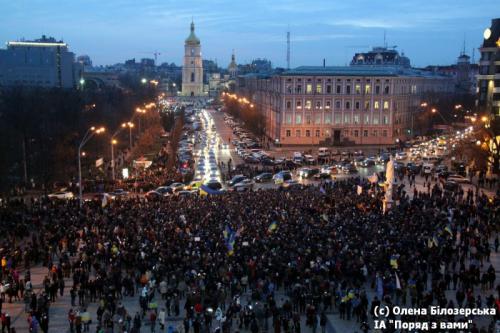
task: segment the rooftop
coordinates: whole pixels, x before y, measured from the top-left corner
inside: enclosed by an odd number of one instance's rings
[[[329,66],[325,67],[321,66],[302,66],[284,72],[282,76],[306,76],[310,75],[317,76],[402,76],[447,78],[447,77],[436,73],[410,68],[406,68],[391,66]]]

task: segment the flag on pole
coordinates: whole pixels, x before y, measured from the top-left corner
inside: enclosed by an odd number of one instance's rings
[[[373,175],[368,177],[368,180],[371,184],[378,183],[378,175],[375,173],[373,173]]]
[[[392,255],[390,259],[390,264],[393,269],[398,269],[398,265],[397,258],[395,255]]]
[[[396,285],[396,289],[400,290],[402,289],[400,280],[398,276],[397,272],[395,273]]]
[[[104,193],[103,196],[101,204],[102,208],[105,208],[106,207],[108,203],[107,194]]]
[[[321,193],[325,195],[326,195],[326,191],[322,185],[321,185],[319,190],[320,192]]]
[[[278,228],[278,225],[276,221],[274,221],[269,225],[268,229],[268,233],[272,233],[274,231]]]
[[[380,275],[378,275],[376,279],[376,289],[377,295],[380,301],[383,297],[384,293],[383,281]]]
[[[358,185],[357,186],[357,194],[360,195],[362,194],[363,190],[362,186]]]

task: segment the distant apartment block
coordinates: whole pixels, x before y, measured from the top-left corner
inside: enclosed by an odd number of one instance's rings
[[[62,41],[58,41],[53,38],[43,36],[42,38],[32,41],[15,41],[7,42],[6,49],[0,49],[0,87],[7,87],[18,86],[70,88],[76,87],[82,75],[83,65],[75,61],[75,55],[68,50],[68,45]]]

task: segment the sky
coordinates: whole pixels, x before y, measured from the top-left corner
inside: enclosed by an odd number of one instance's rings
[[[188,36],[191,19],[195,22],[197,36],[201,39],[203,59],[215,59],[220,66],[228,66],[233,48],[238,63],[246,63],[256,58],[267,58],[276,66],[286,67],[286,31],[291,32],[291,67],[306,65],[322,65],[324,58],[327,65],[347,65],[355,52],[368,51],[371,47],[383,45],[385,32],[387,44],[408,56],[413,66],[444,65],[455,63],[465,41],[466,53],[470,55],[476,47],[476,60],[484,29],[490,26],[491,19],[500,16],[500,7],[497,0],[272,0],[0,0],[0,48],[7,41],[38,38],[42,35],[63,39],[76,55],[88,54],[95,65],[115,64],[133,58],[154,58],[153,53],[159,52],[158,62],[182,63],[184,39]]]

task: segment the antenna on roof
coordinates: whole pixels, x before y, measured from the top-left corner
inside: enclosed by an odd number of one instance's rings
[[[290,26],[288,26],[287,37],[287,56],[286,54],[287,60],[287,69],[290,69]]]
[[[466,48],[466,39],[465,35],[466,36],[464,32],[463,48],[462,54],[465,55],[466,51],[465,52]]]
[[[383,45],[386,49],[387,48],[386,37],[386,31],[384,28],[384,32]]]

